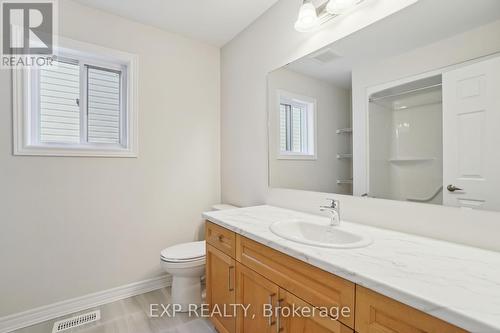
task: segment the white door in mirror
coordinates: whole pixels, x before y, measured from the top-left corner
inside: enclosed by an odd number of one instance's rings
[[[345,249],[360,248],[365,247],[371,244],[372,240],[369,236],[345,230],[342,226],[338,227],[331,226],[327,223],[323,224],[316,223],[299,220],[288,220],[274,223],[270,226],[270,230],[276,235],[288,240],[303,244],[319,247]]]
[[[443,75],[443,137],[444,205],[450,206],[492,210],[497,210],[500,206],[500,197],[498,193],[500,186],[500,155],[499,151],[500,139],[500,100],[498,90],[500,83],[500,57],[496,57],[448,72]]]

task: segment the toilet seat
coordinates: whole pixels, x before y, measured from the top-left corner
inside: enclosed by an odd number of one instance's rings
[[[193,264],[198,263],[204,263],[205,259],[205,241],[200,241],[198,242],[193,242],[176,245],[165,249],[161,251],[161,261],[169,263],[189,263]]]
[[[206,262],[205,258],[202,258],[202,259],[194,261],[176,262],[165,261],[164,259],[161,259],[161,263],[163,268],[166,269],[172,269],[179,270],[192,268],[199,267],[204,267]]]

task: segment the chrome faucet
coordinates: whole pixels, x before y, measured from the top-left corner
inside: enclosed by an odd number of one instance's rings
[[[338,200],[332,199],[326,199],[331,201],[331,205],[329,206],[320,206],[320,211],[327,211],[331,213],[332,214],[331,219],[331,226],[334,227],[339,226],[341,221],[340,214],[340,203]]]

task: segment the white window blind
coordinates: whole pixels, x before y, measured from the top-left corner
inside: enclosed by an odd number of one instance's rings
[[[120,143],[121,101],[121,76],[120,72],[88,66],[88,93],[87,97],[88,119],[88,142],[93,143]]]
[[[39,128],[39,143],[58,144],[111,144],[120,145],[122,140],[122,121],[123,113],[121,71],[113,69],[92,66],[76,59],[65,58],[54,62],[54,66],[47,66],[40,69],[38,90],[39,102],[39,116],[33,118],[35,128]]]
[[[138,122],[137,86],[138,60],[136,55],[63,38],[58,41],[64,46],[56,47],[52,63],[41,66],[20,66],[19,70],[13,71],[13,142],[15,155],[58,156],[127,157],[137,157],[138,141]]]
[[[307,113],[307,105],[295,105],[280,103],[280,148],[282,152],[307,153],[307,140],[308,136],[307,131],[308,127],[307,120],[308,120]]]
[[[287,106],[284,104],[280,104],[280,150],[283,152],[287,151],[287,141],[288,143],[287,136]]]
[[[56,142],[65,143],[80,143],[80,109],[79,105],[80,91],[80,69],[78,65],[74,64],[55,61],[51,67],[45,67],[40,70],[39,98],[40,102],[40,110],[39,125],[40,141],[44,143]]]
[[[292,117],[291,126],[292,137],[291,138],[291,152],[307,152],[305,149],[305,143],[303,146],[303,139],[307,137],[304,132],[306,130],[305,122],[307,118],[303,115],[307,111],[302,107],[292,106],[291,117]]]
[[[278,155],[278,159],[311,159],[313,160],[317,158],[316,149],[316,103],[315,99],[310,97],[297,95],[286,91],[278,90],[279,112],[278,126],[279,136],[277,144],[279,148]]]

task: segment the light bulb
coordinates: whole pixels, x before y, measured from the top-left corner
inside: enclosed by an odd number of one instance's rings
[[[295,29],[300,32],[308,32],[313,30],[319,26],[319,22],[315,6],[312,3],[308,2],[302,5],[299,11],[298,18],[295,24]]]
[[[326,8],[327,12],[333,15],[339,15],[344,13],[356,5],[361,1],[359,0],[330,0]]]

